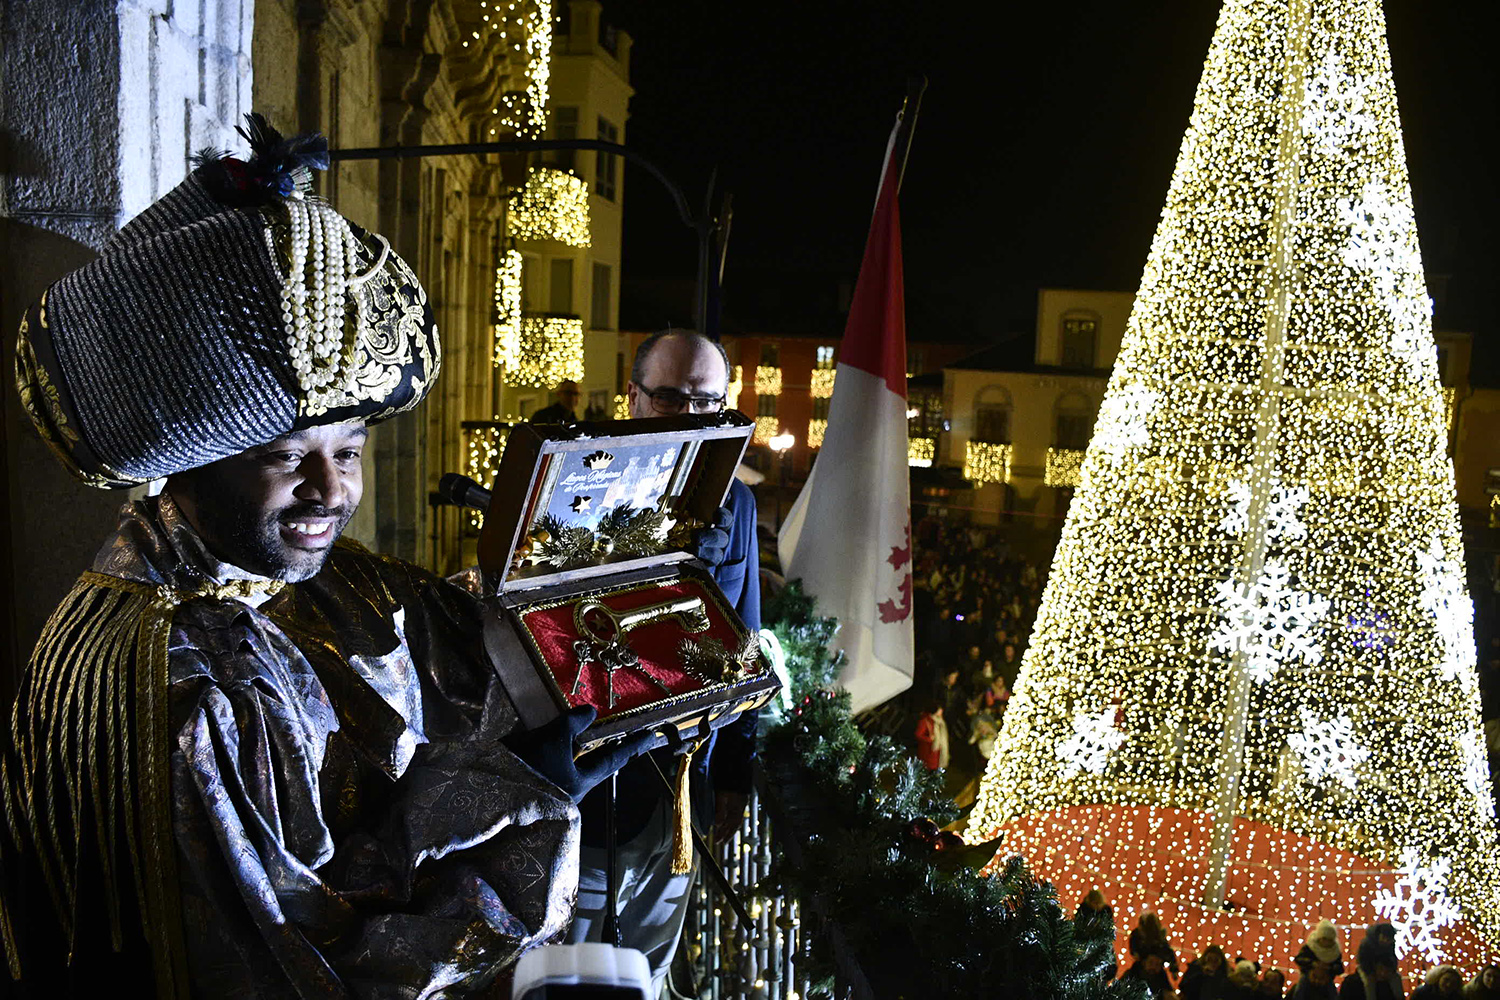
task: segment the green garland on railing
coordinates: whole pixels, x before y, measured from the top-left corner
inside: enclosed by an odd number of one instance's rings
[[[783,646],[792,683],[792,709],[765,734],[764,764],[787,804],[810,827],[799,866],[781,865],[764,892],[788,892],[835,922],[879,997],[1016,997],[1123,1000],[1148,996],[1143,983],[1104,983],[1104,970],[1113,962],[1113,937],[1102,929],[1080,938],[1060,908],[1052,885],[1035,879],[1020,856],[1002,862],[986,877],[976,870],[992,857],[996,846],[964,847],[950,834],[939,836],[935,827],[959,815],[952,801],[943,794],[942,780],[887,737],[865,737],[851,721],[848,693],[834,693],[843,655],[827,652],[838,623],[814,615],[814,603],[794,580],[767,605],[763,618]],[[832,956],[815,945],[816,973],[832,976]]]

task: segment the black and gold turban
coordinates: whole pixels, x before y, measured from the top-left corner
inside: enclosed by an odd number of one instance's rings
[[[209,151],[188,178],[123,228],[94,261],[54,283],[22,320],[15,371],[22,402],[41,435],[73,473],[88,484],[105,488],[132,486],[217,461],[295,430],[350,420],[375,422],[418,405],[437,377],[442,357],[434,318],[418,279],[381,236],[365,232],[316,199],[304,196],[312,168],[327,168],[326,142],[314,135],[284,139],[255,114],[244,134],[255,153],[247,163]]]

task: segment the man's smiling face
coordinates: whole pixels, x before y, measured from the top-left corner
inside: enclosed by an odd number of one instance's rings
[[[321,570],[335,542],[358,507],[362,494],[362,455],[368,432],[362,423],[345,423],[300,430],[213,464],[171,477],[167,490],[212,553],[221,560],[258,575],[293,582],[309,579]]]

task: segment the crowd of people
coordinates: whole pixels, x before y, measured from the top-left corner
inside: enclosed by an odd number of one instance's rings
[[[1432,1000],[1461,997],[1470,1000],[1500,1000],[1500,965],[1486,965],[1469,982],[1459,968],[1445,963],[1429,969],[1408,995],[1395,948],[1396,931],[1389,922],[1368,926],[1351,960],[1345,956],[1338,928],[1326,918],[1312,928],[1299,952],[1290,958],[1286,970],[1237,953],[1232,960],[1220,944],[1210,943],[1194,958],[1182,963],[1155,912],[1142,913],[1128,938],[1129,965],[1122,972],[1113,964],[1107,971],[1108,977],[1144,981],[1154,1000],[1252,1000],[1266,997],[1299,1000]],[[1073,921],[1080,934],[1115,925],[1112,912],[1100,890],[1094,889],[1080,902]]]
[[[1012,550],[999,529],[945,523],[926,517],[914,527],[913,611],[917,653],[913,689],[917,756],[931,769],[945,768],[952,786],[961,789],[977,780],[992,751],[1039,603],[1045,577],[1035,562]]]

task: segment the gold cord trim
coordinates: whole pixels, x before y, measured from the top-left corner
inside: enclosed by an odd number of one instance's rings
[[[128,867],[152,954],[158,996],[166,1000],[186,997],[188,988],[171,817],[168,691],[168,648],[173,614],[185,596],[165,588],[86,572],[48,622],[34,652],[14,713],[15,768],[0,760],[0,798],[15,848],[34,854],[73,960],[79,923],[77,909],[94,892],[78,885],[87,841],[97,842],[102,888],[112,947],[123,948],[121,881]],[[11,977],[19,979],[23,970],[11,916],[0,901],[0,932]]]

